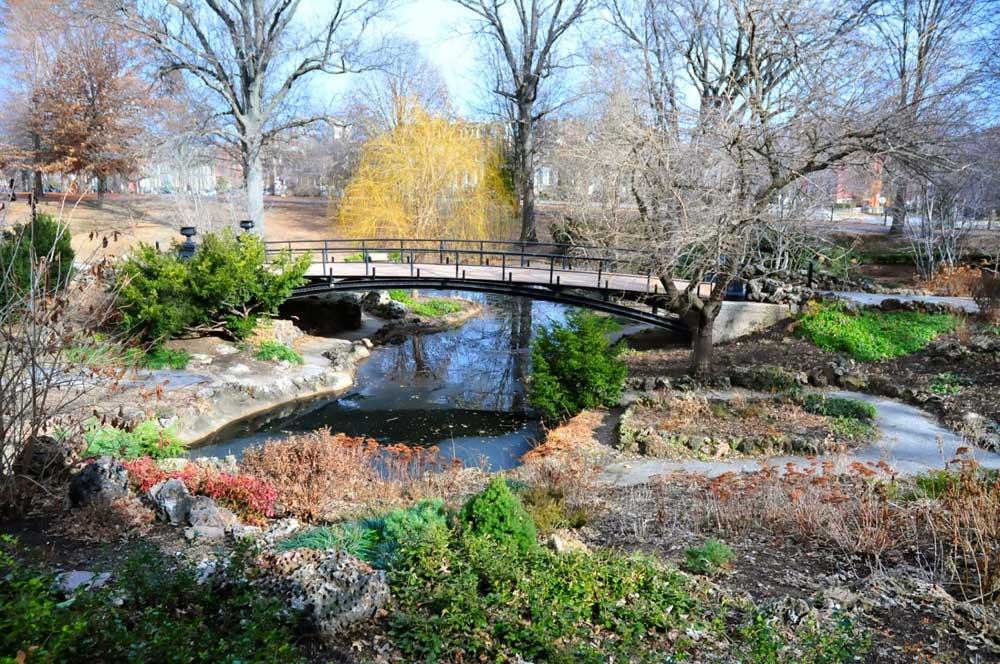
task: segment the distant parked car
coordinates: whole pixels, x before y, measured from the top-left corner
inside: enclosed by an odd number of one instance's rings
[[[61,193],[61,189],[59,187],[48,185],[43,187],[43,193]]]

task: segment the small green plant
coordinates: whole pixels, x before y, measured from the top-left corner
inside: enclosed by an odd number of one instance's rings
[[[400,549],[403,545],[414,545],[426,539],[432,531],[447,528],[447,517],[442,499],[429,499],[420,501],[407,509],[397,508],[376,519],[366,520],[362,523],[378,529],[380,536],[374,562],[379,568],[390,568],[397,557]]]
[[[287,362],[295,364],[303,364],[304,360],[301,355],[286,345],[274,341],[268,340],[260,343],[257,350],[253,356],[257,359],[263,361]]]
[[[875,419],[877,411],[874,405],[864,401],[839,397],[829,397],[816,393],[807,393],[799,399],[799,404],[808,412],[828,417],[843,418],[866,421],[871,421]]]
[[[463,306],[460,302],[444,298],[415,298],[407,291],[399,289],[393,289],[388,292],[390,298],[405,305],[413,313],[422,317],[435,318],[462,311]]]
[[[494,476],[483,492],[471,498],[461,510],[461,520],[473,535],[492,538],[501,542],[509,542],[514,546],[522,550],[530,550],[538,547],[535,525],[517,496],[513,494],[502,477]]]
[[[729,566],[734,556],[732,549],[720,540],[708,539],[701,546],[688,548],[684,551],[686,568],[693,573],[704,575],[715,575]]]
[[[566,324],[540,330],[532,345],[531,351],[533,370],[528,390],[531,403],[547,421],[571,417],[583,410],[591,407],[616,405],[620,399],[628,369],[619,357],[624,347],[622,343],[610,344],[606,336],[613,324],[609,319],[585,311],[575,311],[569,317]]]
[[[567,505],[563,494],[557,490],[539,486],[524,489],[520,494],[525,508],[535,524],[537,530],[542,536],[546,536],[557,530],[579,528],[587,524],[589,520],[589,515],[586,510],[580,507],[571,507]]]
[[[841,302],[810,304],[802,316],[799,327],[800,332],[822,350],[830,352],[846,352],[858,361],[875,361],[913,353],[923,348],[940,334],[953,330],[958,322],[955,316],[948,314],[935,314],[911,311],[895,311],[887,312],[868,310],[857,313],[849,312]]]
[[[181,456],[184,452],[184,446],[172,429],[162,427],[154,420],[147,420],[140,423],[130,431],[111,426],[102,426],[95,421],[91,422],[84,434],[84,438],[87,445],[85,455],[89,457],[110,456],[126,459],[135,459],[146,455],[155,459]]]
[[[930,383],[930,390],[936,394],[944,396],[953,396],[959,394],[969,382],[967,379],[953,372],[943,372],[935,375]]]
[[[192,357],[188,351],[184,350],[175,350],[162,347],[156,347],[146,352],[141,359],[142,365],[151,369],[162,369],[169,368],[175,370],[182,370],[186,368]]]
[[[342,550],[369,563],[373,563],[375,559],[375,553],[381,534],[376,530],[357,523],[349,523],[316,528],[295,535],[280,542],[276,548],[283,551],[299,548],[307,548],[323,550],[332,549]]]

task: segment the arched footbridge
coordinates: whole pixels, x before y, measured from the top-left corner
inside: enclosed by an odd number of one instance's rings
[[[512,241],[374,238],[368,239],[293,240],[266,242],[268,254],[290,251],[294,255],[308,254],[313,259],[306,275],[309,283],[295,290],[293,299],[330,292],[358,291],[395,288],[468,291],[527,297],[597,310],[636,321],[679,331],[686,331],[684,323],[663,309],[664,288],[651,271],[652,258],[637,251],[594,246]],[[700,292],[706,296],[712,284],[707,282],[699,285]],[[743,299],[741,292],[727,293],[727,299]],[[677,281],[678,288],[686,288],[687,282]]]

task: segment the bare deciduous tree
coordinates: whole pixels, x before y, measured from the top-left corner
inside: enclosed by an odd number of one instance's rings
[[[247,212],[262,235],[264,231],[263,200],[264,178],[262,156],[264,148],[284,132],[328,119],[327,113],[302,113],[300,103],[305,83],[317,73],[340,74],[366,69],[372,65],[372,54],[362,42],[373,21],[385,11],[388,0],[336,0],[323,4],[319,15],[307,16],[300,0],[238,0],[224,3],[217,0],[104,0],[106,15],[147,38],[162,58],[161,73],[180,72],[209,92],[214,112],[209,119],[217,123],[213,136],[239,155],[243,167]]]
[[[790,219],[785,203],[803,178],[841,163],[858,154],[886,152],[908,144],[903,125],[867,91],[874,75],[863,54],[853,47],[868,6],[850,9],[824,0],[682,0],[667,7],[652,0],[611,0],[607,13],[632,71],[641,72],[634,105],[622,123],[599,123],[587,145],[595,146],[589,158],[618,172],[614,179],[628,188],[638,211],[634,214],[605,214],[590,225],[589,239],[638,248],[651,254],[654,270],[667,293],[665,304],[688,324],[693,336],[692,373],[711,372],[713,326],[729,285],[758,260],[764,236],[787,233]]]
[[[515,182],[521,209],[521,240],[536,241],[534,169],[536,156],[536,123],[553,109],[551,104],[538,104],[548,80],[566,64],[559,49],[567,33],[585,14],[589,0],[453,0],[477,15],[480,33],[486,38],[490,56],[495,56],[496,86],[494,92],[505,100],[510,111],[513,128]]]

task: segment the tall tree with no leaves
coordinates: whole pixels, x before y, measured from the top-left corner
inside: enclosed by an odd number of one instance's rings
[[[534,169],[536,153],[536,124],[552,107],[538,104],[547,81],[565,65],[559,47],[572,27],[586,14],[588,0],[453,0],[477,15],[480,32],[488,41],[487,47],[497,52],[499,74],[494,92],[507,101],[512,113],[516,188],[521,208],[521,240],[534,241],[538,236],[535,217]]]
[[[161,72],[181,72],[208,90],[214,111],[211,119],[219,123],[213,135],[239,156],[243,169],[247,212],[260,233],[264,234],[263,201],[264,178],[262,156],[264,148],[284,132],[328,119],[325,113],[302,113],[300,102],[305,83],[317,73],[342,74],[366,68],[372,62],[362,40],[374,20],[386,10],[387,0],[336,0],[317,4],[322,8],[317,15],[309,15],[298,0],[107,0],[112,6],[115,20],[146,37],[163,58]]]
[[[976,40],[982,37],[980,32],[989,21],[990,0],[885,0],[875,5],[871,34],[871,51],[877,61],[885,63],[884,89],[889,91],[887,102],[895,107],[898,120],[910,130],[914,139],[919,139],[919,149],[908,152],[899,152],[888,162],[893,174],[891,197],[892,234],[904,234],[906,219],[909,180],[926,169],[928,154],[943,157],[956,137],[951,129],[963,124],[964,105],[986,67],[987,54],[977,47]]]
[[[827,0],[681,0],[668,6],[653,0],[611,0],[608,11],[635,87],[633,109],[624,104],[618,119],[606,118],[594,124],[591,135],[576,143],[591,153],[585,157],[633,195],[635,213],[624,213],[620,205],[606,205],[585,224],[587,239],[647,251],[665,292],[664,305],[685,320],[692,333],[692,374],[706,374],[712,370],[714,323],[731,282],[768,258],[760,250],[789,235],[782,202],[802,179],[863,153],[882,152],[907,145],[906,133],[889,109],[867,92],[873,74],[864,53],[852,48],[864,12]],[[699,285],[711,280],[710,289]]]

